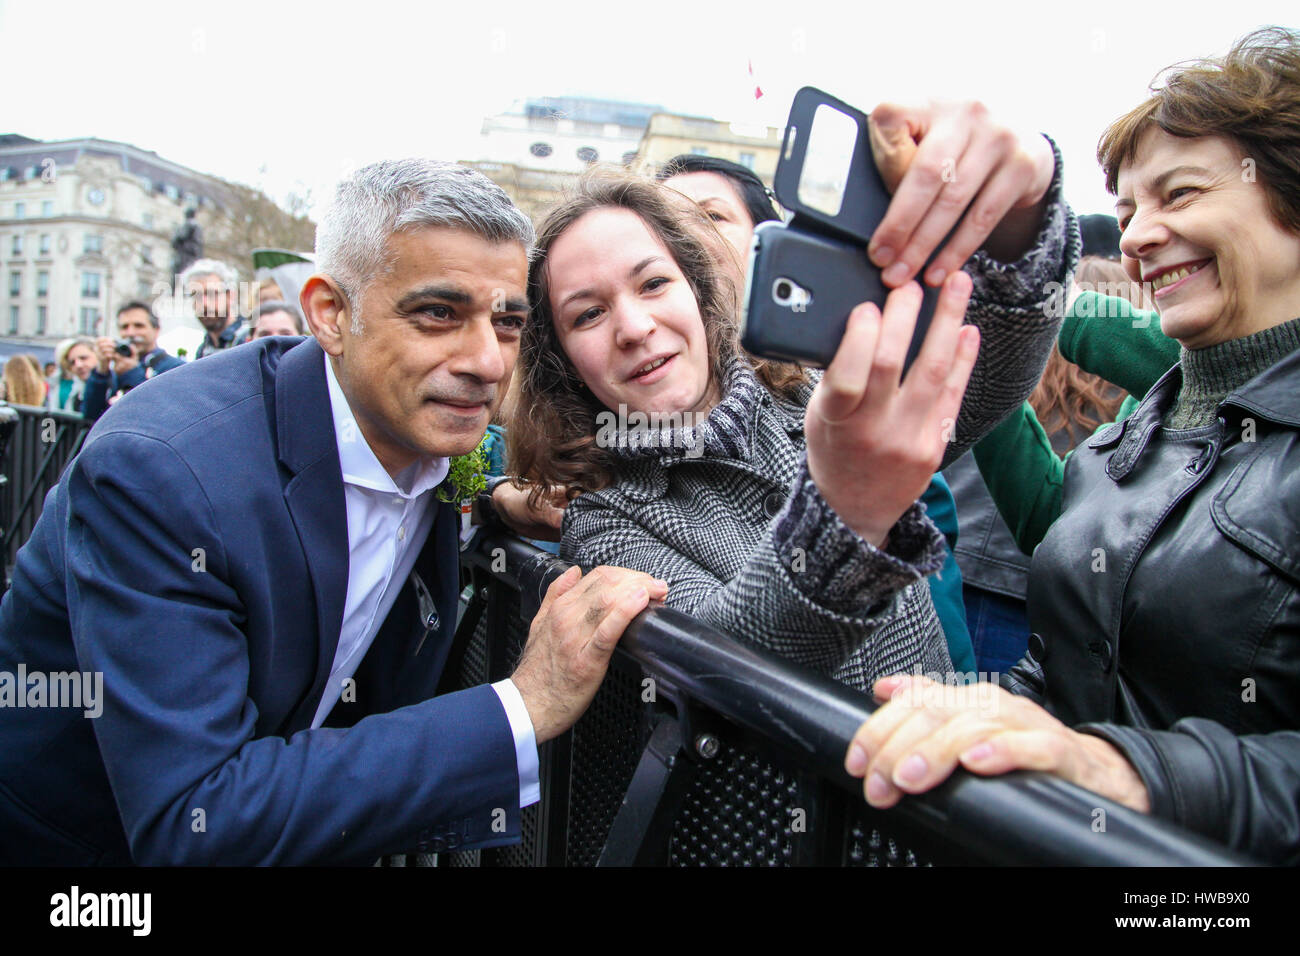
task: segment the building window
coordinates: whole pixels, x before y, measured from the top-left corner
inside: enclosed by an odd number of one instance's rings
[[[41,167],[35,164],[27,168],[26,173],[26,180],[34,180],[39,178],[41,174]]]
[[[11,256],[20,256],[22,253],[22,235],[16,233],[12,238]]]
[[[14,202],[14,218],[19,219],[25,218],[25,203],[21,202]]]
[[[150,213],[144,213],[142,216],[142,225],[147,229],[152,230],[154,227],[154,216]]]
[[[49,279],[49,271],[42,270],[37,273],[37,297],[45,297],[48,295]]]
[[[100,295],[101,275],[96,272],[82,272],[81,292],[82,298],[98,298]]]
[[[10,273],[9,278],[9,293],[12,298],[21,295],[22,279],[22,273],[15,271]]]
[[[693,155],[708,156],[708,150],[706,147],[692,146],[690,152]]]
[[[579,148],[576,152],[577,158],[581,161],[588,164],[595,163],[599,157],[597,150],[589,146],[585,146]]]
[[[93,307],[82,307],[80,310],[80,323],[79,334],[92,335],[96,332],[100,319],[100,309]]]
[[[36,335],[44,335],[47,331],[47,323],[48,311],[46,306],[42,305],[37,307],[37,320]]]
[[[754,170],[756,162],[756,155],[751,152],[740,152],[739,157],[739,164],[751,170]]]
[[[174,185],[169,183],[164,186],[164,194],[170,199],[175,200],[179,200],[180,196],[180,190]]]
[[[17,335],[19,330],[20,310],[19,306],[10,306],[9,319],[9,325],[8,334],[13,335]]]
[[[41,213],[42,217],[52,217],[54,214],[54,202],[51,200],[43,200],[41,207]]]
[[[102,253],[102,236],[97,234],[85,234],[83,244],[83,253]]]
[[[51,242],[51,236],[48,234],[42,234],[39,238],[39,254],[44,256],[50,254]]]
[[[141,263],[145,265],[153,265],[152,248],[146,245],[141,248]]]
[[[535,157],[540,158],[545,158],[552,155],[553,149],[550,144],[543,142],[535,142],[529,148],[530,153]]]

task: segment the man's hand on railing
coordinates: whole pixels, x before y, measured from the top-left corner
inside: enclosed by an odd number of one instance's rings
[[[1045,771],[1144,813],[1150,811],[1148,792],[1137,773],[1116,747],[1101,738],[1073,731],[1038,705],[987,682],[957,686],[942,685],[922,676],[895,675],[878,680],[872,688],[877,699],[887,701],[857,731],[845,758],[845,768],[852,777],[865,778],[864,794],[869,804],[880,809],[894,806],[904,793],[922,793],[940,784],[960,765],[980,775],[995,775],[1018,769]]]
[[[557,736],[573,725],[592,700],[606,672],[610,657],[629,622],[653,601],[667,597],[668,584],[643,573],[622,568],[601,566],[583,576],[579,567],[571,567],[551,584],[532,623],[528,640],[512,679],[528,710],[538,744]]]

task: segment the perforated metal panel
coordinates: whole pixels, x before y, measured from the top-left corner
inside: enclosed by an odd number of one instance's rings
[[[929,866],[892,834],[880,830],[880,814],[871,814],[862,803],[835,792],[830,799],[844,801],[835,825],[815,814],[813,807],[827,785],[800,773],[795,766],[763,751],[762,742],[746,737],[734,726],[721,722],[715,730],[721,746],[715,758],[702,761],[673,824],[668,861],[675,866],[787,866],[811,860],[830,865],[875,866]],[[650,733],[648,713],[641,699],[640,670],[624,664],[612,667],[592,703],[573,731],[570,771],[564,779],[553,779],[544,763],[542,777],[543,803],[525,809],[521,815],[522,842],[512,847],[441,855],[440,863],[452,866],[532,866],[542,862],[540,843],[549,800],[568,798],[565,865],[590,867],[597,862]],[[519,619],[518,593],[497,579],[489,587],[494,612],[483,615],[461,663],[459,687],[475,686],[489,680],[488,623],[494,619],[505,622],[505,633],[492,645],[505,662],[514,660],[526,639],[530,622]],[[837,825],[842,838],[815,829]]]
[[[474,633],[467,646],[455,684],[456,688],[461,689],[476,686],[486,682],[487,678],[487,619],[485,615],[479,619]],[[440,865],[455,867],[477,867],[481,865],[481,850],[446,853],[439,858]],[[499,590],[509,591],[500,586]]]
[[[845,855],[845,864],[851,866],[876,867],[906,867],[931,866],[929,862],[923,860],[911,849],[901,845],[894,837],[871,825],[860,816],[850,822]]]
[[[522,838],[520,843],[505,847],[445,854],[443,858],[447,866],[494,866],[515,867],[536,865],[538,861],[539,822],[543,804],[534,804],[521,810],[520,825]],[[500,610],[508,624],[504,642],[499,646],[505,660],[514,661],[527,638],[528,624],[520,619],[518,593],[504,584],[493,582],[490,586],[489,600],[502,603]],[[456,683],[457,688],[473,687],[488,682],[488,614],[483,614],[465,651]],[[543,803],[547,797],[543,788]]]
[[[703,762],[674,825],[670,854],[670,866],[787,866],[793,861],[795,840],[809,838],[805,828],[801,833],[798,810],[803,810],[805,824],[807,808],[800,807],[796,774],[724,742],[715,758]]]
[[[596,863],[648,737],[649,732],[640,699],[640,685],[636,674],[612,667],[588,710],[575,726],[568,829],[567,864],[574,866],[588,866]]]

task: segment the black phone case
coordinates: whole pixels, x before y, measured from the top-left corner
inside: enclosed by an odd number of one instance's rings
[[[774,190],[779,201],[794,214],[788,225],[771,222],[760,224],[755,231],[741,320],[742,346],[755,355],[826,367],[834,356],[853,307],[870,300],[882,309],[889,290],[880,282],[881,271],[869,262],[865,248],[892,200],[879,174],[871,152],[867,114],[816,88],[804,87],[797,92],[790,113],[774,178]],[[800,202],[798,191],[816,112],[823,103],[852,118],[858,127],[839,214],[832,215]],[[909,368],[925,339],[940,291],[923,285],[923,300],[903,370]],[[774,283],[787,278],[812,294],[801,310],[775,300]],[[931,258],[951,240],[951,231]]]
[[[814,87],[804,87],[797,91],[791,106],[773,181],[773,190],[779,202],[793,214],[793,224],[796,228],[828,234],[866,246],[875,230],[886,214],[891,197],[879,175],[871,150],[868,114]],[[850,162],[851,174],[845,183],[840,212],[833,215],[801,202],[798,188],[809,146],[816,112],[824,104],[852,118],[857,126],[857,135]]]
[[[889,291],[880,281],[880,271],[870,263],[862,246],[815,233],[796,231],[773,221],[756,227],[751,254],[746,298],[742,312],[741,343],[748,352],[770,358],[793,361],[825,368],[831,362],[842,339],[851,310],[861,303],[870,301],[882,308]],[[923,286],[923,301],[904,367],[909,368],[923,341],[938,300],[939,290]],[[812,295],[801,309],[778,303],[774,287],[783,280],[793,281]]]

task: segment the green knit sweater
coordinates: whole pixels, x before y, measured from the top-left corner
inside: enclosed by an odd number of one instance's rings
[[[1197,350],[1182,349],[1180,359],[1183,381],[1176,401],[1164,418],[1163,424],[1170,429],[1187,429],[1209,424],[1215,420],[1219,404],[1234,390],[1257,376],[1300,347],[1300,317],[1246,336]]]

